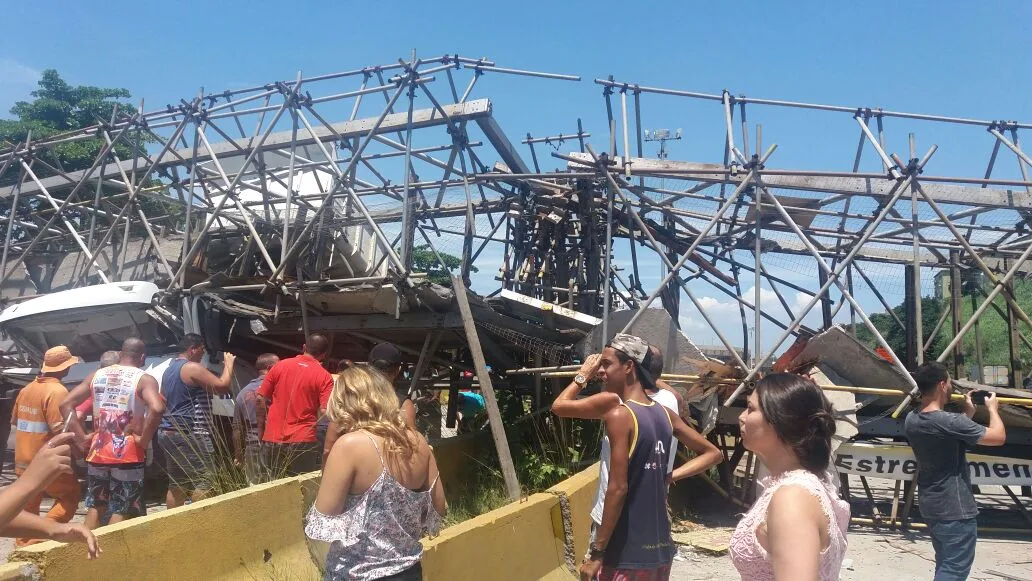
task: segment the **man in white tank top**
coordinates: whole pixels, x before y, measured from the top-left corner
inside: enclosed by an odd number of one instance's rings
[[[668,383],[660,379],[664,366],[664,360],[662,350],[657,346],[649,344],[649,364],[648,371],[655,380],[657,390],[645,390],[648,397],[679,416],[681,415],[682,397]],[[672,436],[668,456],[667,474],[672,473],[675,466],[677,446],[677,438]]]
[[[86,435],[74,412],[75,407],[92,395],[95,430],[86,457],[87,466],[86,527],[96,529],[103,513],[110,510],[110,524],[144,513],[142,496],[146,450],[159,425],[165,406],[158,392],[156,380],[142,370],[145,359],[145,344],[139,338],[130,338],[123,342],[118,364],[100,369],[90,374],[66,396],[60,407],[62,414],[69,418],[68,429],[75,434],[81,448],[85,448]]]

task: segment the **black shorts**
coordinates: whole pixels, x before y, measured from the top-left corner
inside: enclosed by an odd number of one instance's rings
[[[214,447],[210,436],[194,434],[182,431],[161,429],[158,433],[158,441],[166,458],[164,466],[169,480],[169,486],[186,491],[207,490],[211,488],[211,476],[214,470]]]

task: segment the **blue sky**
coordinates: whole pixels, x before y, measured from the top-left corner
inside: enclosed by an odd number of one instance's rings
[[[0,117],[19,99],[28,98],[41,69],[56,68],[70,83],[126,87],[151,110],[193,95],[200,86],[213,91],[293,78],[299,68],[309,75],[393,62],[415,48],[422,57],[447,53],[489,57],[502,66],[582,75],[580,83],[494,77],[485,81],[484,94],[493,98],[496,118],[514,141],[529,131],[536,135],[575,131],[576,117],[582,117],[599,150],[605,148],[605,110],[600,87],[591,80],[609,75],[641,84],[713,93],[726,89],[750,96],[990,119],[1032,120],[1032,79],[1028,74],[1027,56],[1032,53],[1032,3],[1024,2],[769,2],[548,3],[430,2],[249,2],[19,2],[4,8],[6,25],[0,38]],[[847,116],[823,117],[770,109],[756,117],[764,126],[765,143],[779,142],[775,166],[848,170],[856,144],[856,124]],[[644,96],[644,127],[684,127],[685,139],[670,146],[672,159],[721,161],[721,137],[713,131],[714,105],[675,98]],[[906,131],[917,131],[920,151],[934,142],[942,147],[930,170],[939,175],[974,175],[983,171],[991,142],[982,128],[943,134],[933,126],[888,124],[889,149],[906,157]],[[1017,165],[1009,160],[998,176],[1014,177]],[[703,344],[716,339],[699,328]],[[496,269],[483,268],[486,285]],[[717,302],[727,298],[701,292]]]

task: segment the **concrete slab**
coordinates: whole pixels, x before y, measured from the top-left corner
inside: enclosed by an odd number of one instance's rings
[[[858,341],[840,326],[836,326],[813,337],[804,349],[792,362],[793,367],[809,361],[815,361],[821,363],[821,369],[829,369],[846,381],[847,385],[878,388],[904,389],[908,386],[907,379],[900,370]]]
[[[702,553],[714,556],[728,555],[730,539],[734,529],[730,527],[702,527],[695,530],[672,533],[673,541],[679,545],[689,546]]]

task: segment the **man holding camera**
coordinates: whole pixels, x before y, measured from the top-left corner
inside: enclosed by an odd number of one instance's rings
[[[965,394],[961,413],[953,413],[943,410],[952,395],[952,385],[947,368],[937,361],[920,365],[914,375],[921,397],[918,409],[908,414],[905,423],[905,432],[915,455],[918,466],[919,505],[921,514],[928,524],[935,553],[935,581],[967,580],[974,560],[977,535],[976,521],[977,509],[973,494],[966,456],[966,449],[976,444],[984,446],[1002,446],[1006,439],[1005,427],[998,411],[999,403],[994,393],[988,393],[984,403],[989,415],[989,428],[972,421],[975,406],[970,393]]]

